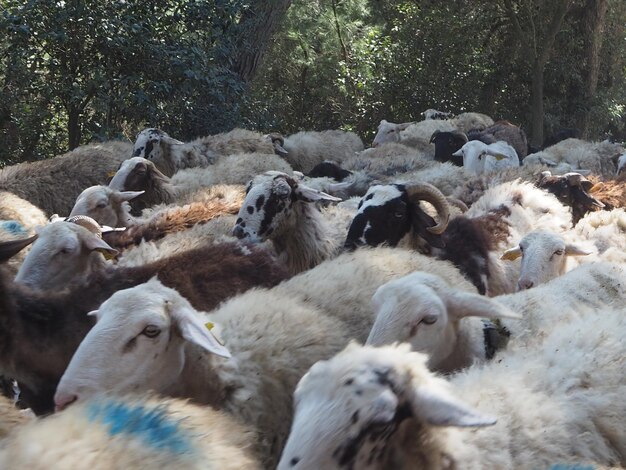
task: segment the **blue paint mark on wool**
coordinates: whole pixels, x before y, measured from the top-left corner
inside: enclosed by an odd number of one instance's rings
[[[13,220],[7,220],[3,221],[0,221],[0,230],[1,230],[14,235],[28,235],[28,231],[25,228],[20,222]]]
[[[568,464],[555,464],[550,467],[550,470],[594,470],[594,467],[590,465]]]
[[[99,421],[109,427],[109,434],[113,436],[123,434],[141,439],[147,445],[159,450],[180,454],[190,452],[192,448],[189,435],[185,430],[180,429],[178,422],[170,419],[165,410],[161,407],[150,408],[144,405],[130,405],[121,401],[107,400],[102,400],[90,404],[88,408],[88,417],[91,422]]]

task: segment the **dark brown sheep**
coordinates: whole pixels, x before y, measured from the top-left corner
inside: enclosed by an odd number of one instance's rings
[[[498,121],[493,125],[481,131],[472,131],[468,132],[468,140],[479,140],[487,144],[490,144],[499,141],[504,141],[514,148],[519,158],[520,162],[525,158],[528,153],[528,143],[526,133],[519,127],[507,121]]]
[[[85,314],[95,309],[116,291],[138,285],[156,276],[167,286],[177,289],[197,310],[210,311],[222,301],[255,286],[268,287],[276,285],[288,276],[284,268],[278,264],[270,254],[261,248],[233,243],[225,243],[187,252],[140,267],[112,269],[91,275],[81,283],[74,283],[61,292],[44,291],[29,288],[10,281],[4,272],[0,272],[0,374],[15,378],[19,383],[24,403],[39,414],[53,411],[53,396],[58,382],[78,345],[94,323],[93,318]],[[0,262],[5,262],[27,244],[21,241],[0,243]]]

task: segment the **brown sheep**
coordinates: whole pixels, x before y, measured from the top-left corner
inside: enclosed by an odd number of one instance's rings
[[[94,323],[93,318],[85,314],[96,309],[116,291],[143,283],[155,276],[166,285],[178,290],[196,308],[209,312],[222,301],[255,286],[272,287],[287,277],[287,273],[268,252],[256,247],[233,243],[225,243],[187,252],[140,267],[126,268],[110,267],[106,270],[94,272],[78,281],[69,282],[63,290],[39,290],[14,282],[0,269],[0,374],[14,378],[19,382],[22,400],[39,415],[53,410],[53,397],[57,384],[78,345]],[[0,262],[4,262],[33,240],[31,239],[0,243]],[[89,234],[86,228],[75,226]]]
[[[63,155],[50,159],[26,163],[22,163],[0,169],[0,190],[11,192],[30,202],[45,212],[48,217],[56,213],[64,216],[69,214],[77,197],[85,187],[107,183],[110,174],[115,172],[120,163],[131,156],[132,148],[130,143],[119,141],[112,141],[99,144],[92,144],[79,147]]]
[[[471,131],[467,134],[469,140],[479,140],[487,144],[490,144],[499,141],[504,141],[514,148],[521,162],[528,153],[528,143],[526,133],[519,127],[507,121],[498,121],[493,125],[481,131]]]

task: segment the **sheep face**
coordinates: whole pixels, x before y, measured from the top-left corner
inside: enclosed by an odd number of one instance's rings
[[[444,132],[436,131],[431,137],[430,142],[435,145],[435,161],[444,162],[450,161],[452,163],[458,166],[463,166],[462,158],[455,156],[455,152],[459,151],[467,141],[467,137],[465,134],[458,132]]]
[[[384,243],[395,247],[411,228],[432,246],[441,248],[443,246],[440,235],[447,223],[448,212],[444,196],[435,188],[429,185],[419,185],[414,188],[399,184],[392,185],[377,185],[370,188],[359,204],[357,213],[354,218],[349,229],[344,248],[353,249],[361,245],[377,246]],[[424,212],[418,204],[421,198],[437,205],[437,210],[445,221],[437,225],[434,219]],[[429,196],[416,189],[426,187]]]
[[[168,181],[168,178],[161,174],[154,164],[150,161],[142,157],[134,157],[122,162],[118,170],[109,184],[109,188],[120,191],[135,191],[146,190],[150,187],[151,182],[155,175]]]
[[[406,129],[406,128],[413,123],[410,122],[399,124],[389,122],[383,119],[379,124],[377,133],[372,143],[372,147],[377,147],[386,143],[393,142],[397,143],[401,141],[400,132]]]
[[[478,140],[471,140],[463,145],[460,149],[451,155],[463,158],[463,167],[477,175],[499,170],[503,168],[514,167],[519,166],[519,158],[514,148],[504,142],[496,142],[488,145]]]
[[[350,226],[345,244],[345,248],[353,248],[363,245],[376,246],[385,243],[395,247],[399,242],[410,230],[410,203],[403,185],[377,185],[371,187],[360,201],[357,212]]]
[[[84,215],[92,218],[102,225],[114,227],[122,227],[127,226],[131,222],[129,201],[143,194],[144,191],[118,191],[105,186],[93,186],[83,191],[78,197],[74,206],[69,216]]]
[[[410,444],[419,449],[429,463],[428,468],[443,468],[442,454],[433,450],[431,425],[464,426],[482,426],[494,424],[495,419],[481,415],[450,396],[444,381],[431,375],[426,366],[426,356],[418,353],[410,353],[405,345],[380,348],[362,347],[352,344],[334,358],[316,363],[300,381],[295,392],[295,414],[290,434],[278,466],[279,470],[296,469],[389,468],[392,461],[398,466],[402,459],[401,448],[391,444],[399,427],[408,426],[417,439]]]
[[[19,283],[44,289],[52,288],[68,284],[79,273],[88,272],[90,264],[94,262],[94,257],[101,260],[102,252],[113,255],[118,253],[97,236],[81,226],[68,222],[61,221],[52,223],[38,231],[38,238],[23,262],[14,280]]]
[[[184,348],[187,340],[213,353],[228,357],[229,353],[215,338],[188,301],[174,290],[163,286],[158,280],[154,279],[145,284],[117,292],[101,305],[98,311],[92,313],[97,316],[97,322],[80,344],[58,385],[55,400],[56,409],[61,409],[74,401],[80,400],[106,390],[116,393],[139,392],[151,390],[163,392],[175,382],[183,369],[185,361]]]
[[[551,233],[539,231],[534,231],[524,236],[517,247],[508,250],[503,254],[502,259],[513,260],[522,256],[520,276],[518,283],[518,290],[524,290],[549,281],[565,273],[567,256],[574,256],[587,255],[592,253],[576,245],[567,243],[558,235]]]
[[[340,201],[340,199],[300,184],[296,180],[284,173],[278,172],[268,172],[255,178],[248,184],[246,197],[241,208],[232,234],[241,239],[246,238],[256,242],[263,241],[280,236],[290,230],[296,222],[295,218],[291,216],[292,212],[298,209],[298,204],[307,204],[322,200],[335,201]]]

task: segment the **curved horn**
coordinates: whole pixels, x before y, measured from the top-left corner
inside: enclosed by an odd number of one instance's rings
[[[103,236],[102,235],[102,230],[100,226],[97,221],[90,217],[82,215],[76,215],[66,219],[66,222],[75,223],[73,224],[79,225],[85,228],[99,237]]]
[[[462,213],[464,213],[469,210],[468,206],[462,201],[459,199],[449,196],[445,198],[449,204],[449,205],[457,207]]]
[[[434,131],[430,138],[429,143],[433,143],[434,140],[436,136],[440,134],[442,132],[439,130],[435,130],[437,131]]]
[[[420,200],[423,200],[433,205],[439,218],[439,223],[432,227],[428,227],[426,230],[436,235],[443,233],[448,224],[450,214],[449,211],[449,206],[445,196],[434,186],[428,183],[416,183],[406,187],[407,194],[410,200],[416,202]]]

